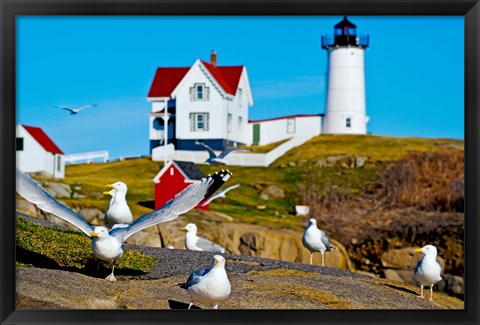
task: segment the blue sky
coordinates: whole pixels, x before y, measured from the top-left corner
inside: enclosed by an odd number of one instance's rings
[[[191,66],[197,58],[209,61],[210,51],[216,49],[219,65],[246,65],[254,99],[250,114],[251,120],[294,114],[325,113],[327,53],[321,47],[321,35],[333,34],[333,26],[344,17],[338,16],[310,17],[54,17],[23,17],[17,19],[17,123],[41,127],[66,154],[102,150],[108,150],[111,158],[148,154],[148,114],[152,108],[146,99],[156,68],[160,66]],[[377,135],[464,138],[464,17],[362,17],[350,16],[350,20],[357,25],[357,34],[370,34],[370,47],[365,53],[367,113],[370,117],[367,131]],[[73,116],[66,111],[52,107],[64,105],[75,107],[94,103],[98,105]]]

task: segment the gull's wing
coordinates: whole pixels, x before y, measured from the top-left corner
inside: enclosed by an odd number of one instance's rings
[[[199,283],[200,279],[210,271],[210,269],[198,269],[191,273],[187,281],[182,287],[182,288],[186,289],[198,283]]]
[[[67,106],[59,106],[59,108],[67,110],[71,112],[75,111],[76,110],[72,108]]]
[[[325,233],[321,230],[320,229],[321,236],[321,240],[322,242],[325,246],[328,252],[329,248],[330,250],[330,245],[329,240]]]
[[[226,188],[220,192],[218,193],[220,194],[224,194],[229,191],[238,187],[242,184],[239,183],[237,184],[236,184]]]
[[[217,191],[230,177],[232,175],[230,171],[222,169],[220,172],[215,172],[213,176],[211,176],[214,180],[214,185],[210,186],[205,196],[205,198],[209,198],[208,200],[203,203],[202,203],[201,207],[203,207],[217,197],[218,196],[215,196],[211,197],[211,195]]]
[[[196,245],[204,251],[213,252],[223,253],[225,252],[225,248],[206,239],[201,237],[197,237],[197,241]]]
[[[196,141],[195,144],[200,145],[204,147],[205,147],[209,154],[209,158],[216,158],[217,156],[213,150],[214,149],[212,149],[207,145],[203,143]]]
[[[243,148],[225,148],[218,156],[218,158],[222,159],[223,158],[231,152],[234,151],[251,151],[251,149]]]
[[[113,236],[119,238],[124,241],[137,232],[153,225],[175,219],[181,214],[188,212],[204,199],[207,192],[210,186],[214,185],[214,177],[203,178],[200,182],[190,184],[190,185],[159,209],[147,214],[143,215],[128,226],[129,227],[112,229],[109,233]]]
[[[85,105],[78,108],[77,111],[79,111],[86,108],[90,108],[96,106],[96,104],[92,104],[94,105]]]
[[[239,187],[241,184],[239,183],[222,190],[223,191],[220,191],[216,194],[208,199],[208,200],[203,203],[202,203],[201,207],[203,207],[205,206],[215,199],[219,197],[225,197],[225,193],[232,189]]]
[[[51,213],[68,222],[80,229],[83,232],[90,237],[90,234],[94,231],[94,227],[90,225],[79,215],[59,202],[54,198],[34,180],[28,175],[16,168],[16,189],[17,193],[27,200],[36,205],[37,207],[46,212]]]

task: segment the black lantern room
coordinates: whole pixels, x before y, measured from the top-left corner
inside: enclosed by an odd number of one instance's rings
[[[334,26],[334,36],[326,35],[328,36],[322,36],[322,48],[327,49],[334,47],[342,47],[349,46],[356,47],[367,48],[369,44],[369,39],[368,35],[357,36],[357,30],[356,25],[347,19],[347,16],[344,16],[343,20],[338,23]]]

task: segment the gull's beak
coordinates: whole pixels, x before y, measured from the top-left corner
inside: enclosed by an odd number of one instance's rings
[[[422,249],[423,248],[417,248],[414,250],[414,254],[415,253],[423,252]]]
[[[90,237],[96,237],[97,235],[97,234],[94,230],[90,235]]]
[[[110,192],[108,191],[106,191],[101,194],[105,195],[110,195]]]
[[[186,227],[183,227],[179,230],[187,231]]]
[[[113,188],[113,184],[108,184],[104,186],[107,188]]]

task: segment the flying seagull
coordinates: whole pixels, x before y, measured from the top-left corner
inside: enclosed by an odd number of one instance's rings
[[[210,269],[200,269],[191,273],[186,283],[182,285],[182,288],[186,289],[191,298],[191,301],[188,309],[190,309],[194,302],[199,302],[215,309],[217,309],[219,303],[225,300],[230,296],[231,290],[231,286],[225,268],[225,258],[220,255],[214,255],[213,258]]]
[[[149,213],[143,215],[129,225],[116,224],[111,230],[103,226],[94,226],[90,225],[79,215],[53,198],[50,194],[28,175],[16,168],[16,192],[42,210],[53,214],[70,223],[75,226],[92,239],[92,249],[95,256],[101,260],[110,261],[114,261],[122,256],[124,242],[130,237],[141,230],[154,225],[172,220],[194,208],[200,202],[204,199],[207,192],[211,186],[220,186],[228,179],[227,175],[218,174],[204,178],[200,182],[192,183],[186,188],[165,204],[161,208]],[[116,281],[114,274],[114,265],[113,265],[111,274],[105,279],[111,281]],[[214,176],[219,175],[224,177]]]
[[[209,158],[204,162],[206,162],[212,165],[227,165],[227,163],[224,159],[228,154],[234,151],[252,151],[251,149],[245,148],[234,148],[232,147],[223,149],[219,155],[217,156],[213,150],[212,148],[211,148],[207,145],[203,143],[196,141],[195,144],[198,145],[205,147],[209,154]]]
[[[224,189],[213,196],[212,196],[207,200],[203,203],[202,202],[201,207],[203,207],[205,206],[215,199],[219,198],[220,197],[225,198],[226,193],[231,190],[240,186],[242,184],[236,184],[234,185]]]
[[[180,229],[187,232],[185,238],[185,246],[187,250],[198,251],[204,251],[220,253],[225,253],[225,248],[206,239],[201,237],[197,236],[197,227],[194,223],[190,223]]]
[[[441,273],[441,268],[439,264],[436,260],[437,254],[437,250],[435,246],[431,245],[427,245],[423,247],[415,249],[414,252],[420,252],[424,254],[424,257],[418,263],[415,271],[413,276],[414,280],[420,284],[421,292],[419,297],[424,298],[423,291],[423,286],[430,286],[430,296],[429,300],[434,300],[432,299],[433,291],[433,286],[438,282],[442,280]]]
[[[310,252],[310,265],[313,261],[313,252],[320,252],[322,255],[322,266],[324,266],[324,253],[327,251],[333,251],[335,248],[331,246],[327,237],[325,233],[317,227],[317,222],[315,219],[311,218],[305,231],[302,240],[303,244]]]
[[[67,106],[54,106],[56,107],[70,111],[71,115],[75,115],[76,114],[82,110],[88,108],[94,107],[98,105],[97,104],[94,104],[90,105],[85,105],[78,108],[74,108]]]
[[[133,222],[133,217],[129,207],[126,200],[126,194],[128,190],[127,185],[122,182],[117,182],[112,184],[108,184],[104,187],[111,188],[110,191],[103,192],[104,195],[111,195],[112,197],[110,201],[108,209],[105,214],[104,223],[108,228],[112,228],[116,224],[129,224]]]

